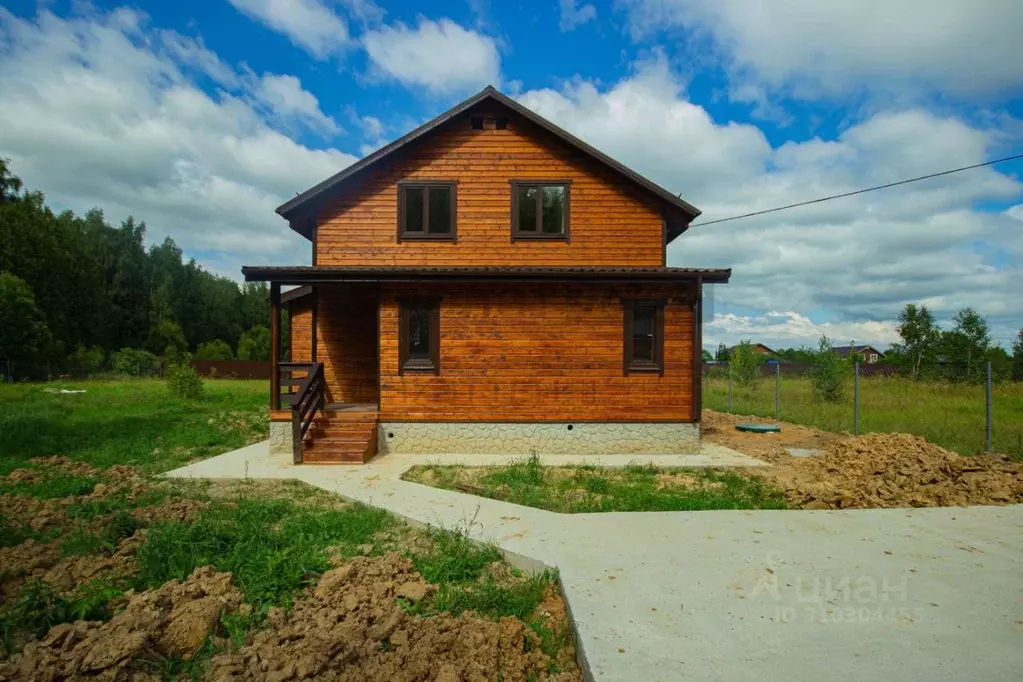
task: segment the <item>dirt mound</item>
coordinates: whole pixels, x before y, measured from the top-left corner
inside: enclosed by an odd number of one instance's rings
[[[27,496],[6,493],[0,496],[0,514],[10,520],[20,524],[26,525],[34,531],[42,531],[62,525],[67,520],[64,511],[65,505],[60,500],[50,499],[39,499]]]
[[[40,543],[32,538],[14,547],[0,548],[0,566],[3,572],[5,583],[13,579],[21,577],[41,576],[48,569],[57,563],[60,557],[59,543],[55,542],[47,543]]]
[[[198,568],[184,583],[170,581],[158,589],[131,595],[124,610],[107,622],[81,621],[57,625],[40,641],[27,644],[22,653],[0,667],[0,681],[31,679],[78,679],[93,677],[112,680],[148,678],[133,669],[135,660],[144,655],[177,656],[188,659],[201,647],[210,631],[215,627],[224,611],[237,608],[241,604],[242,594],[233,586],[231,573],[218,573],[211,567]]]
[[[785,486],[790,503],[797,507],[823,509],[898,507],[957,506],[984,504],[1008,504],[1023,502],[1023,465],[987,455],[963,457],[913,435],[873,433],[861,436],[841,438],[826,445],[824,454],[806,459],[792,459],[764,474]]]
[[[208,502],[185,498],[181,498],[150,506],[140,507],[132,511],[132,516],[138,521],[147,525],[163,521],[172,521],[183,522],[192,518],[208,507]]]
[[[395,599],[400,596],[413,603],[429,597],[435,590],[414,570],[411,561],[395,552],[382,557],[358,557],[326,573],[287,616],[278,609],[271,610],[268,626],[238,651],[213,657],[208,679],[281,680],[433,680],[494,679],[498,673],[507,682],[546,678],[550,659],[540,651],[538,637],[520,621],[510,617],[494,623],[468,615],[419,617],[410,615]]]

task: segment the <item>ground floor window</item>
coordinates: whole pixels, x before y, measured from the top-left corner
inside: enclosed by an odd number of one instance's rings
[[[626,375],[632,372],[656,372],[663,375],[664,315],[664,301],[626,300],[623,302],[624,316],[624,353],[623,368]]]
[[[399,342],[400,346],[399,361],[399,374],[409,371],[438,373],[439,369],[439,298],[414,298],[399,300]]]

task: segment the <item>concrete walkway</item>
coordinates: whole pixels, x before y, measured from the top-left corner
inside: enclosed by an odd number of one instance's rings
[[[547,566],[560,569],[564,593],[577,629],[583,668],[595,680],[700,680],[1016,679],[1023,668],[1023,506],[843,511],[724,511],[563,515],[401,481],[400,474],[415,463],[499,463],[509,457],[384,455],[363,466],[292,466],[285,457],[270,456],[264,442],[170,472],[168,476],[208,478],[293,478],[392,512],[412,522],[466,530],[474,537],[497,542],[510,562],[530,571]],[[651,461],[670,466],[718,466],[758,463],[719,445],[690,458],[655,456],[585,457],[587,464]],[[569,463],[572,457],[543,457],[545,463]]]

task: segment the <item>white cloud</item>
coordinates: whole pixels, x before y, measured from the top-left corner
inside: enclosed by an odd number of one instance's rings
[[[749,339],[775,349],[803,346],[816,347],[815,340],[824,335],[831,339],[834,345],[844,345],[852,341],[856,343],[871,343],[883,349],[889,344],[899,340],[894,321],[860,321],[816,323],[803,314],[793,311],[770,311],[762,315],[738,315],[731,313],[717,315],[705,322],[703,344],[705,348],[712,348],[721,343],[731,346],[741,340]]]
[[[1023,4],[1015,0],[862,0],[858,1],[782,0],[760,4],[744,0],[618,0],[626,7],[633,34],[640,38],[671,27],[686,29],[688,43],[698,52],[706,52],[708,45],[724,59],[733,81],[733,95],[756,100],[755,88],[762,84],[775,91],[782,89],[796,97],[842,96],[865,89],[900,97],[920,91],[969,97],[980,95],[1000,96],[1023,89],[1023,42],[1018,38],[1023,21]]]
[[[925,302],[946,318],[959,307],[972,305],[991,317],[998,339],[1006,340],[1023,317],[1023,302],[1014,292],[1023,273],[1019,256],[1006,262],[993,254],[1023,245],[1015,211],[1003,214],[981,211],[980,204],[1018,201],[1023,188],[1020,182],[991,167],[751,219],[691,229],[669,248],[670,265],[734,267],[733,283],[715,289],[718,312],[793,310],[814,320],[829,320],[842,335],[880,343],[888,341],[872,323],[893,320],[906,302]],[[704,210],[697,223],[861,188],[985,160],[989,149],[1001,139],[1000,130],[979,128],[918,109],[882,111],[847,128],[837,139],[790,142],[774,148],[754,124],[716,123],[702,107],[690,101],[662,58],[640,64],[632,76],[604,89],[578,78],[557,90],[532,90],[519,96],[523,103]],[[795,324],[796,343],[812,343],[819,330]],[[741,328],[720,330],[729,344],[739,339]]]
[[[401,23],[366,32],[361,38],[369,57],[377,72],[398,81],[407,86],[424,88],[435,94],[447,94],[462,93],[500,82],[501,59],[494,39],[482,33],[464,28],[449,19],[434,21],[420,17],[418,27],[412,28]]]
[[[208,54],[197,60],[199,44],[182,38],[167,48],[158,31],[146,29],[144,16],[129,10],[64,19],[44,11],[34,21],[22,20],[0,8],[0,87],[5,101],[0,110],[0,155],[11,158],[13,171],[24,179],[28,187],[45,190],[50,205],[82,212],[99,205],[113,223],[130,214],[147,223],[150,243],[171,235],[186,252],[218,271],[238,278],[241,263],[306,263],[309,258],[309,243],[290,232],[273,211],[281,202],[355,161],[354,157],[332,149],[316,150],[302,146],[274,128],[253,91],[210,96],[197,87],[188,72],[198,67],[242,88],[253,84],[248,74],[234,72]],[[314,110],[301,95],[284,107],[307,116]],[[294,95],[305,91],[291,81],[284,91]]]
[[[382,21],[387,12],[370,0],[342,0],[350,15],[358,21],[368,24],[374,24]]]
[[[585,3],[578,7],[578,0],[560,0],[560,14],[559,27],[562,32],[570,31],[581,25],[585,24],[596,19],[597,14],[595,7],[591,4]]]
[[[296,45],[318,59],[324,59],[344,47],[350,40],[347,24],[339,15],[319,0],[227,0],[237,9],[248,16],[285,35]],[[359,6],[369,7],[373,3],[353,3]]]
[[[332,134],[338,134],[341,130],[335,121],[320,110],[319,101],[313,94],[303,88],[298,78],[291,75],[264,74],[253,92],[262,102],[269,105],[274,113],[284,121],[295,120],[309,126],[313,129]]]

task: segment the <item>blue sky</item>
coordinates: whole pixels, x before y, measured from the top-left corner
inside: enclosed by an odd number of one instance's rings
[[[374,2],[370,0],[222,0],[134,3],[7,0],[0,10],[0,151],[29,186],[45,190],[52,204],[80,211],[100,205],[114,222],[131,213],[148,224],[150,242],[169,235],[205,266],[235,278],[242,263],[306,262],[309,246],[289,233],[273,207],[490,83],[703,209],[707,221],[1023,152],[1023,40],[1023,4],[1010,0],[862,0],[858,2],[695,0]],[[794,211],[691,230],[671,246],[669,265],[734,267],[734,282],[713,292],[714,318],[705,326],[706,345],[749,338],[780,347],[813,343],[819,334],[884,344],[895,339],[893,319],[907,302],[926,303],[944,320],[967,304],[987,315],[997,339],[1005,345],[1023,323],[1019,282],[1023,267],[1023,162],[1017,162]]]

